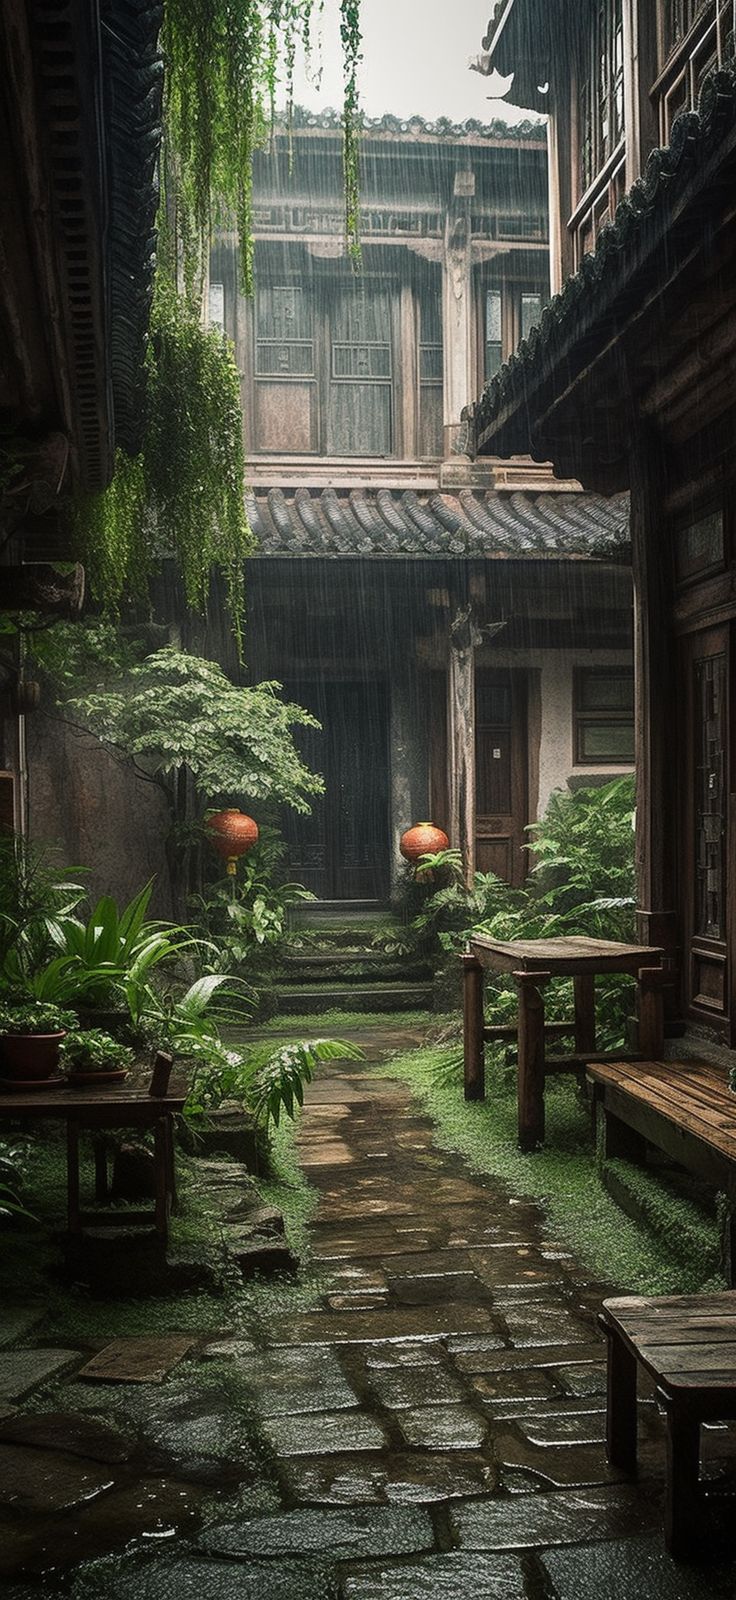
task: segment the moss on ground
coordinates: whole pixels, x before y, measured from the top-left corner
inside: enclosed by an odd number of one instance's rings
[[[276,1313],[299,1310],[314,1301],[322,1282],[304,1265],[297,1273],[243,1280],[225,1250],[220,1214],[214,1199],[196,1179],[197,1158],[177,1157],[181,1212],[172,1219],[170,1258],[201,1268],[205,1286],[159,1294],[126,1292],[102,1294],[60,1276],[61,1258],[54,1234],[64,1227],[66,1200],[66,1166],[63,1139],[52,1131],[25,1141],[24,1200],[33,1215],[33,1221],[9,1219],[2,1225],[0,1283],[3,1298],[13,1301],[39,1300],[47,1310],[41,1333],[44,1340],[73,1345],[128,1335],[149,1335],[179,1332],[201,1336],[227,1334],[259,1338],[261,1320]],[[263,1200],[282,1209],[290,1247],[301,1264],[307,1261],[307,1225],[318,1198],[300,1169],[295,1151],[295,1128],[287,1120],[275,1131],[271,1174],[256,1181]],[[124,1225],[126,1206],[120,1205],[120,1221]]]
[[[400,1027],[431,1027],[441,1019],[426,1011],[375,1012],[345,1011],[335,1008],[324,1012],[295,1015],[281,1014],[262,1023],[254,1024],[254,1031],[260,1036],[280,1035],[285,1034],[297,1039],[302,1034],[341,1037],[341,1030],[360,1031],[374,1029]]]
[[[650,1211],[656,1214],[657,1236],[622,1213],[603,1185],[596,1166],[588,1106],[572,1079],[561,1078],[548,1081],[545,1098],[547,1141],[543,1150],[527,1156],[519,1151],[516,1139],[516,1075],[491,1066],[487,1074],[487,1097],[484,1103],[466,1103],[462,1091],[462,1066],[457,1047],[430,1046],[394,1058],[375,1070],[382,1076],[399,1078],[416,1092],[435,1124],[438,1146],[462,1154],[474,1170],[501,1178],[517,1196],[531,1196],[546,1205],[553,1233],[573,1250],[579,1261],[598,1278],[637,1293],[689,1292],[724,1286],[714,1269],[718,1258],[717,1228],[690,1202],[660,1188],[655,1208],[652,1179],[640,1173],[640,1188],[650,1196]],[[681,1238],[685,1229],[694,1242],[689,1258],[685,1261]]]

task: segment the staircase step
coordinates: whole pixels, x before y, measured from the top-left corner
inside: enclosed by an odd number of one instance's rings
[[[289,909],[289,919],[292,924],[304,925],[313,921],[321,924],[325,920],[338,923],[347,919],[356,918],[362,921],[382,921],[390,918],[392,914],[389,903],[372,900],[331,901],[309,900],[296,902]]]
[[[319,1013],[335,1009],[356,1010],[387,1013],[431,1008],[433,991],[431,983],[361,983],[358,990],[354,982],[349,985],[325,984],[317,986],[289,984],[276,985],[278,1012],[286,1014]]]

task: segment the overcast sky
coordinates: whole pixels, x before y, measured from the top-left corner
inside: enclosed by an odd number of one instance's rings
[[[387,111],[403,118],[416,113],[429,120],[443,115],[459,122],[471,117],[487,123],[496,115],[515,122],[521,115],[501,100],[489,100],[489,80],[468,69],[468,60],[478,54],[492,8],[492,0],[362,0],[363,59],[359,79],[361,105],[367,116],[380,116]],[[325,0],[322,30],[322,80],[319,86],[298,69],[295,85],[295,102],[315,110],[342,105],[341,53],[338,0]],[[314,67],[320,57],[315,51]]]

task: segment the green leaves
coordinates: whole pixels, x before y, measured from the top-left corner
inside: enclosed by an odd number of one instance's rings
[[[217,664],[169,648],[157,651],[129,673],[125,693],[110,689],[91,693],[70,702],[95,733],[132,755],[144,757],[154,772],[170,772],[186,766],[209,801],[279,800],[302,812],[309,812],[308,797],[323,792],[323,781],[300,761],[291,730],[296,725],[320,726],[308,711],[278,698],[279,685],[267,682],[254,687],[234,686]]]

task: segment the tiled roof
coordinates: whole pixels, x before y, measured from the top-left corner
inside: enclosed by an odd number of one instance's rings
[[[629,508],[626,494],[607,500],[593,494],[460,491],[455,494],[376,489],[311,491],[305,488],[290,492],[274,488],[247,496],[247,511],[258,542],[257,555],[272,557],[460,558],[511,557],[519,559],[558,557],[627,560],[629,544]]]
[[[379,117],[362,116],[360,124],[363,137],[372,134],[390,134],[400,138],[431,138],[450,140],[498,140],[518,142],[534,141],[542,144],[546,143],[546,124],[529,118],[512,124],[498,117],[485,124],[476,119],[468,119],[460,124],[443,117],[429,121],[416,114],[402,118],[387,113]],[[332,109],[316,112],[295,106],[291,126],[293,130],[323,130],[341,133],[343,125],[342,113]],[[277,131],[286,131],[286,125],[277,123]]]
[[[546,440],[535,437],[533,421],[540,408],[535,396],[549,386],[553,394],[559,389],[561,372],[569,385],[573,367],[589,361],[591,328],[605,328],[607,339],[616,323],[613,307],[630,286],[635,273],[646,274],[645,283],[651,288],[651,258],[667,237],[674,253],[673,218],[677,217],[678,235],[686,238],[687,248],[703,247],[703,219],[708,213],[701,186],[724,184],[723,174],[711,173],[713,159],[736,131],[736,67],[713,68],[703,82],[697,111],[684,111],[674,120],[668,146],[651,151],[643,174],[619,202],[613,221],[602,227],[594,251],[584,255],[580,268],[546,306],[539,322],[486,387],[476,404],[468,408],[474,454],[481,451],[503,456],[529,452],[531,432],[532,453],[542,460],[550,455]],[[690,186],[701,203],[685,207],[683,197]]]

